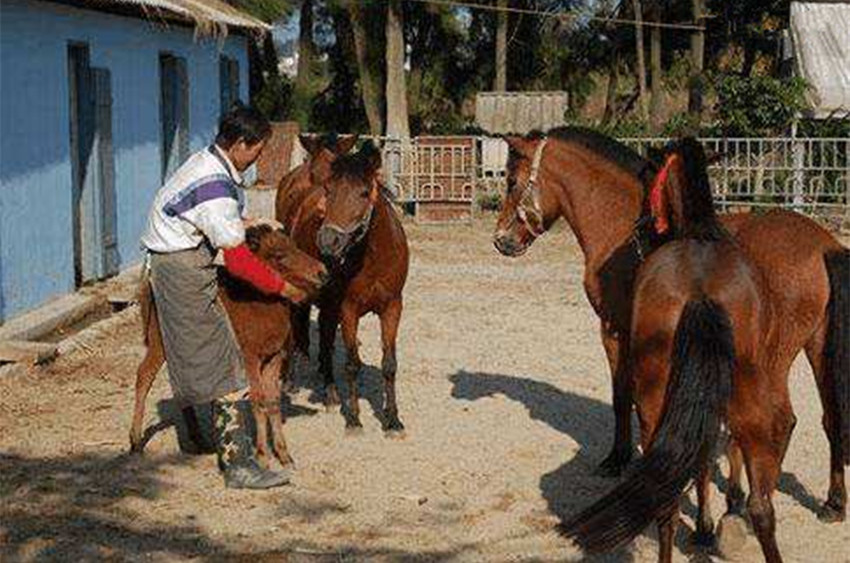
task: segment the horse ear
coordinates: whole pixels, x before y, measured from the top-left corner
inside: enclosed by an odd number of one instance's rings
[[[359,136],[358,134],[353,134],[338,139],[335,144],[333,151],[337,156],[342,156],[350,152],[353,148],[358,140]]]
[[[529,159],[533,159],[533,142],[522,136],[511,135],[507,135],[502,137],[512,151],[519,155]]]
[[[311,157],[315,157],[322,148],[322,142],[321,138],[313,135],[302,134],[298,136],[301,144]]]

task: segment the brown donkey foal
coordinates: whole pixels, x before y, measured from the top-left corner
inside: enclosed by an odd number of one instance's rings
[[[642,446],[645,452],[625,481],[602,499],[563,525],[563,532],[589,552],[606,551],[626,544],[654,520],[659,526],[659,562],[670,562],[681,494],[692,481],[699,481],[700,529],[707,509],[704,488],[710,476],[722,423],[727,423],[734,449],[741,451],[751,486],[747,510],[768,563],[782,562],[775,536],[776,522],[772,500],[795,421],[787,385],[788,371],[797,351],[785,347],[780,328],[789,320],[781,316],[759,268],[715,217],[703,150],[698,142],[690,137],[676,144],[649,195],[656,229],[671,231],[673,240],[654,252],[638,270],[635,288],[628,363],[640,425]],[[833,382],[834,392],[844,397],[840,411],[833,413],[841,424],[843,444],[847,444],[850,403],[846,402],[850,375],[845,368],[844,377]]]
[[[274,455],[284,467],[292,463],[285,441],[282,427],[280,375],[283,365],[289,361],[292,348],[292,334],[290,320],[290,305],[280,297],[264,295],[249,285],[230,276],[221,268],[219,272],[219,297],[226,311],[243,355],[246,374],[249,383],[251,404],[257,431],[256,441],[257,459],[266,466],[269,459],[268,428],[270,425]],[[282,232],[267,225],[258,225],[246,230],[246,242],[251,251],[285,278],[310,294],[316,293],[327,275],[322,264],[297,248],[293,241]],[[137,371],[135,405],[133,420],[130,432],[131,451],[141,453],[144,446],[142,427],[146,397],[165,359],[161,334],[149,281],[143,280],[140,297],[143,330],[147,352]],[[192,407],[186,407],[183,412],[191,437],[197,444],[201,443],[197,419]]]

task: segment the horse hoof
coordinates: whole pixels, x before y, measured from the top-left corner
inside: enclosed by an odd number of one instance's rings
[[[388,429],[384,431],[384,435],[387,439],[396,440],[404,440],[406,437],[406,431],[402,428],[400,429]]]
[[[820,521],[824,523],[837,523],[845,521],[846,517],[846,511],[844,507],[837,507],[828,501],[821,506],[821,507],[817,516]]]
[[[144,450],[141,444],[131,444],[131,446],[129,452],[132,455],[137,456],[141,456],[144,454]]]
[[[731,558],[743,549],[747,541],[748,531],[746,522],[742,517],[735,515],[727,514],[722,517],[717,528],[717,547],[720,554],[723,558],[727,559]]]

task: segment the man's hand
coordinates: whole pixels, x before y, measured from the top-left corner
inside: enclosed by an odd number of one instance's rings
[[[288,300],[294,304],[299,304],[303,302],[307,299],[307,293],[290,283],[285,283],[284,288],[280,291],[280,296]]]

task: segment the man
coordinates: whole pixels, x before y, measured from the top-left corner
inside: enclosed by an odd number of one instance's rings
[[[289,478],[285,474],[264,469],[257,462],[252,441],[246,428],[245,402],[247,385],[240,351],[225,311],[217,299],[217,280],[214,259],[219,249],[223,250],[225,266],[232,274],[252,284],[264,293],[278,295],[297,303],[306,298],[303,292],[285,281],[251,253],[245,245],[245,225],[242,218],[244,196],[239,188],[243,172],[257,160],[271,132],[269,122],[254,109],[240,105],[222,118],[214,144],[194,154],[169,178],[156,195],[141,243],[149,255],[150,280],[162,334],[172,391],[181,406],[213,403],[216,448],[226,487],[264,489],[286,484]]]

